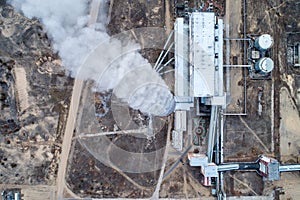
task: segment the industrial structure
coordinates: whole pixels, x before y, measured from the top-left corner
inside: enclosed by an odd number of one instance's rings
[[[297,43],[293,45],[288,47],[288,57],[292,57],[289,59],[288,58],[288,62],[293,65],[293,66],[297,68],[300,67],[300,43]]]
[[[255,39],[255,46],[258,50],[263,51],[265,51],[271,48],[273,44],[273,38],[268,34],[264,34],[260,36]]]
[[[187,112],[190,108],[195,106],[199,112],[200,102],[208,106],[225,106],[225,95],[223,89],[223,23],[222,19],[216,19],[214,12],[192,12],[188,18],[184,17],[177,18],[174,25],[175,55],[175,99],[176,103],[175,114],[175,127],[173,133],[173,144],[176,149],[180,151],[182,150],[183,142],[183,132],[187,132]]]
[[[264,181],[274,181],[280,179],[280,172],[300,171],[300,165],[280,165],[276,159],[270,158],[263,155],[258,158],[255,162],[251,163],[247,162],[233,163],[222,163],[218,165],[214,163],[209,163],[208,158],[205,154],[201,154],[189,153],[188,156],[190,166],[196,167],[200,167],[202,176],[202,182],[204,186],[212,186],[215,181],[219,176],[218,172],[230,171],[237,170],[255,171],[262,176]]]
[[[202,177],[201,181],[204,186],[213,186],[216,190],[218,199],[225,199],[226,195],[224,191],[223,180],[223,172],[227,171],[236,170],[256,171],[260,175],[267,181],[279,180],[281,172],[300,170],[300,165],[289,165],[283,166],[275,159],[261,155],[255,162],[249,163],[224,163],[223,156],[223,137],[224,116],[227,115],[226,110],[226,92],[224,91],[223,68],[238,67],[244,67],[248,68],[250,77],[254,79],[269,79],[275,64],[271,58],[273,41],[272,36],[265,34],[258,36],[254,36],[247,38],[235,38],[231,39],[223,37],[223,20],[215,16],[214,12],[203,12],[200,10],[192,10],[185,8],[185,13],[180,15],[176,20],[174,26],[174,30],[168,39],[167,44],[174,33],[175,65],[175,120],[174,129],[172,133],[172,145],[177,151],[182,152],[182,156],[188,153],[188,158],[190,166],[195,167],[199,167]],[[236,64],[232,65],[228,63],[223,64],[223,44],[224,40],[240,40],[244,41],[244,55],[246,56],[242,65]],[[259,104],[258,114],[261,116],[262,110],[262,103],[263,88],[259,88],[258,100]],[[205,130],[205,126],[199,122],[201,122],[201,116],[209,116],[209,127]],[[200,145],[200,140],[202,140],[205,145]],[[196,122],[194,122],[197,117],[200,119]],[[184,147],[188,148],[183,152]],[[196,137],[198,142],[193,139]]]
[[[295,45],[294,44],[293,50],[294,54],[293,59],[295,68],[296,67],[300,67],[300,43],[299,43]]]
[[[292,68],[298,69],[300,66],[300,47],[299,36],[291,33],[289,33],[288,36],[287,43],[288,41],[286,56],[287,54],[287,64]]]
[[[265,73],[270,73],[273,69],[274,68],[274,64],[272,59],[267,57],[265,57],[260,59],[256,62],[255,67],[256,71],[260,73],[267,74]]]
[[[254,79],[266,79],[264,78],[270,79],[271,75],[271,73],[274,67],[274,63],[272,59],[270,57],[272,53],[271,49],[273,45],[274,42],[272,36],[268,34],[263,34],[259,36],[253,36],[249,41],[249,45],[247,56],[248,54],[248,61],[249,67],[250,77]]]

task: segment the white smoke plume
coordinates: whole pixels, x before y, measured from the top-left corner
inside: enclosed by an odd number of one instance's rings
[[[90,51],[96,47],[100,42],[108,39],[109,37],[105,31],[95,31],[94,27],[88,27],[87,24],[89,20],[88,9],[88,5],[86,0],[53,0],[49,1],[39,0],[10,0],[9,2],[18,10],[22,11],[25,16],[29,18],[35,17],[40,19],[52,40],[54,50],[58,51],[65,67],[71,71],[74,76],[75,76],[81,64]]]
[[[89,5],[87,0],[52,0],[48,1],[42,0],[10,0],[9,2],[18,10],[23,12],[26,17],[31,18],[35,17],[41,20],[48,34],[52,40],[54,50],[58,52],[66,69],[70,71],[72,76],[79,78],[94,80],[97,84],[97,90],[104,91],[110,89],[114,89],[116,96],[128,102],[132,108],[141,110],[142,112],[155,115],[168,115],[173,110],[174,104],[173,97],[161,77],[153,70],[151,66],[137,51],[141,47],[133,42],[129,41],[125,42],[111,37],[106,33],[104,21],[88,27],[89,18]],[[106,19],[106,13],[102,11],[100,14],[100,19]]]

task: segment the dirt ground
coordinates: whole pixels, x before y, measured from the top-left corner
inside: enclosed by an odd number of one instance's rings
[[[124,172],[116,167],[109,167],[109,164],[104,164],[97,160],[98,156],[109,155],[113,144],[125,151],[136,153],[150,153],[165,147],[167,127],[166,118],[154,118],[155,136],[155,140],[150,140],[144,137],[134,137],[129,135],[113,134],[107,137],[112,144],[100,155],[94,147],[93,139],[83,139],[78,142],[74,141],[70,158],[67,183],[72,191],[79,196],[86,197],[110,198],[114,197],[139,198],[150,198],[156,186],[160,170],[144,173],[130,173]],[[80,123],[76,129],[76,134],[87,133],[94,133],[125,130],[132,130],[141,128],[149,125],[149,119],[141,113],[130,108],[126,105],[115,98],[110,91],[106,93],[95,93],[87,92],[81,101],[81,109],[79,117]],[[165,20],[164,12],[165,6],[164,1],[119,1],[113,0],[111,3],[110,21],[108,25],[109,34],[114,35],[129,30],[129,37],[138,42],[143,46],[162,46],[165,35],[158,41],[153,40],[154,33],[143,31],[142,27],[156,27],[164,30]],[[155,62],[161,49],[144,49],[140,51],[151,63]],[[99,180],[100,175],[105,173],[105,178]],[[159,154],[155,162],[161,162]],[[101,140],[101,137],[95,137],[94,141]],[[148,44],[150,40],[157,44]],[[87,168],[84,163],[89,163]],[[86,87],[90,87],[88,83]]]
[[[300,26],[296,19],[299,19],[299,12],[294,12],[300,9],[300,5],[295,1],[284,2],[276,1],[269,1],[268,3],[257,6],[255,5],[252,12],[255,13],[249,20],[258,22],[255,27],[249,23],[250,29],[260,32],[268,32],[274,36],[273,58],[275,63],[275,67],[273,75],[274,85],[274,134],[275,148],[274,148],[276,157],[279,158],[282,163],[295,163],[295,157],[299,155],[299,136],[300,128],[295,125],[299,119],[299,108],[296,110],[295,99],[295,95],[298,88],[294,83],[298,81],[297,70],[293,69],[289,70],[286,60],[287,50],[288,32],[299,32]],[[280,197],[280,199],[299,199],[299,194],[293,191],[288,182],[290,179],[295,185],[299,185],[299,173],[289,173],[281,175],[281,184],[286,194]],[[256,15],[261,12],[263,15]]]
[[[199,168],[191,167],[188,164],[188,162],[179,163],[179,164],[171,174],[167,177],[164,180],[161,187],[160,196],[162,198],[181,198],[185,199],[190,198],[203,198],[207,199],[207,198],[211,197],[211,193],[210,188],[204,187],[201,184],[200,179],[201,181],[201,176]],[[168,162],[165,172],[169,171],[169,170],[177,160],[170,156]]]
[[[146,198],[151,196],[157,185],[157,181],[161,170],[145,173],[122,173],[118,168],[110,167],[98,161],[101,157],[92,139],[83,139],[73,143],[67,181],[69,187],[76,195],[103,198],[117,197],[136,198]],[[167,35],[162,36],[159,41],[155,40],[155,32],[140,31],[142,26],[156,26],[166,30],[167,34],[172,27],[173,21],[171,9],[173,1],[141,1],[137,2],[131,1],[130,2],[113,0],[111,5],[110,22],[108,26],[110,34],[114,35],[127,30],[134,29],[128,35],[138,42],[144,47],[154,46],[159,48],[142,49],[140,53],[152,63],[154,63],[158,57]],[[93,94],[89,92],[83,95],[82,106],[79,117],[81,122],[76,130],[76,134],[86,133],[84,132],[94,133],[124,130],[133,130],[149,124],[149,119],[137,111],[128,108],[128,106],[117,101],[111,92]],[[200,172],[198,168],[190,168],[186,162],[184,166],[180,163],[176,168],[162,183],[159,193],[159,197],[164,198],[186,198],[211,197],[210,188],[203,187],[200,182]],[[166,144],[166,119],[162,118],[155,118],[155,125],[158,129],[152,142],[144,138],[137,138],[127,135],[114,134],[107,136],[111,143],[127,151],[138,153],[145,153],[154,151],[163,148]],[[179,159],[180,155],[175,151],[168,150],[169,154],[165,172],[171,168],[171,164],[175,162]],[[171,89],[175,78],[170,75],[165,75],[163,77]],[[105,152],[101,151],[102,156],[106,154],[112,146],[111,144]],[[99,180],[100,174],[106,174],[105,178]],[[100,136],[93,139],[100,142]],[[158,156],[156,162],[162,162]],[[89,163],[87,167],[84,163]],[[114,184],[118,182],[121,184]]]
[[[299,199],[300,195],[299,186],[300,182],[299,179],[300,177],[299,172],[292,172],[290,173],[282,173],[281,176],[281,180],[274,183],[274,186],[278,188],[282,187],[283,189],[283,194],[280,195],[280,199],[283,200],[290,200],[288,199],[294,200]]]
[[[36,199],[40,196],[50,199],[54,199],[53,185],[56,179],[57,165],[66,116],[73,83],[72,79],[65,76],[57,55],[52,50],[50,41],[38,20],[30,20],[15,12],[12,7],[0,1],[1,42],[0,47],[0,106],[1,110],[0,115],[0,182],[7,186],[22,188],[25,200]],[[299,33],[300,3],[296,0],[285,1],[277,0],[262,1],[246,0],[247,10],[247,34],[259,34],[268,33],[275,37],[271,55],[275,65],[271,80],[247,80],[246,111],[244,101],[243,90],[244,82],[242,69],[231,69],[230,79],[231,97],[228,112],[247,112],[247,116],[227,116],[225,122],[225,131],[224,146],[225,162],[254,161],[258,155],[263,154],[276,158],[283,163],[297,163],[300,150],[300,130],[298,126],[300,109],[300,71],[287,64],[287,46],[294,42],[299,42],[296,37],[291,38],[291,33]],[[160,170],[144,173],[124,173],[116,168],[106,166],[94,157],[83,141],[74,139],[68,168],[67,185],[73,196],[105,198],[121,197],[136,198],[150,197],[154,191],[160,174]],[[162,0],[146,1],[147,0],[133,1],[111,0],[108,27],[109,34],[114,35],[124,31],[146,27],[158,27],[166,32],[155,37],[151,33],[130,31],[130,36],[144,47],[150,47],[149,43],[153,42],[152,46],[163,46],[163,42],[172,27],[174,2]],[[225,173],[225,184],[228,195],[269,195],[274,188],[282,187],[284,192],[280,195],[280,199],[300,199],[299,189],[300,181],[299,173],[281,173],[281,180],[271,183],[266,183],[254,172]],[[176,168],[162,183],[159,196],[165,198],[206,198],[211,196],[211,189],[201,186],[199,169],[190,167],[183,159]],[[117,131],[116,123],[112,120],[113,110],[109,110],[111,97],[109,92],[105,94],[90,94],[82,95],[91,100],[81,109],[84,111],[97,110],[92,112],[92,116],[81,114],[81,124],[74,130],[77,135],[86,130],[95,133],[102,131]],[[152,152],[166,145],[166,119],[161,119],[162,125],[156,135],[156,141],[151,142],[147,139],[115,134],[108,137],[112,143],[131,152]],[[242,37],[243,18],[242,1],[228,1],[225,18],[231,24],[229,32],[231,37]],[[138,112],[121,105],[128,114],[135,128],[149,124],[149,119]],[[230,62],[240,64],[243,58],[241,42],[230,42],[231,51]],[[156,61],[161,49],[142,49],[140,53],[152,63]],[[166,173],[180,157],[180,153],[172,151],[169,155],[165,171]],[[258,115],[258,87],[263,87],[263,112],[261,116]],[[163,77],[172,89],[173,76],[167,75]],[[21,78],[15,71],[16,66],[27,73]],[[19,85],[15,84],[19,76],[25,84]],[[218,5],[225,6],[225,1],[218,1]],[[191,5],[196,5],[200,1],[190,1]],[[157,162],[161,161],[162,157],[158,156]],[[223,9],[217,10],[222,15]],[[34,184],[34,188],[27,186]],[[121,122],[127,121],[121,118]],[[99,114],[97,119],[95,113]]]
[[[278,159],[283,163],[295,163],[299,154],[299,136],[300,129],[296,125],[299,120],[299,109],[296,102],[298,86],[294,83],[298,82],[297,69],[293,69],[289,68],[286,62],[287,58],[286,50],[289,32],[299,32],[300,26],[295,20],[299,17],[299,12],[295,13],[299,5],[294,1],[272,1],[258,2],[254,0],[247,0],[247,34],[261,34],[266,33],[271,34],[274,38],[274,44],[272,50],[272,58],[275,63],[272,80],[251,80],[247,77],[247,116],[243,117],[227,117],[225,124],[226,135],[225,136],[225,160],[230,161],[254,161],[258,154],[264,154]],[[285,195],[279,197],[282,199],[297,199],[299,194],[291,190],[290,184],[288,184],[286,178],[289,177],[292,181],[298,184],[299,177],[298,173],[281,174],[281,180],[279,185],[285,189]],[[238,87],[243,86],[242,77],[242,73],[235,70],[232,76],[235,81],[231,81],[231,87],[238,92]],[[241,93],[239,97],[232,96],[230,107],[234,111],[243,111],[242,106]],[[258,116],[258,87],[263,87],[263,111],[262,116]],[[234,189],[234,191],[227,190],[230,194],[238,193],[242,195],[249,194],[246,190],[233,186],[233,182],[227,177],[228,182]],[[272,186],[264,183],[265,191],[270,190]],[[260,195],[262,191],[253,190]],[[261,180],[252,180],[258,184]],[[238,37],[243,37],[240,30]],[[235,15],[242,18],[243,14],[241,10],[242,15]],[[271,91],[274,84],[274,93]],[[229,29],[231,32],[236,30]],[[243,49],[238,47],[241,51]],[[241,30],[242,26],[238,29]]]
[[[299,113],[296,106],[292,100],[292,98],[289,94],[289,93],[287,89],[288,88],[282,87],[280,93],[280,99],[281,105],[280,103],[281,117],[280,132],[281,136],[280,143],[281,161],[284,163],[296,163],[297,161],[297,157],[299,156],[300,144],[299,126],[298,125],[300,122]]]
[[[111,168],[106,166],[96,159],[83,147],[76,141],[74,154],[68,175],[67,182],[71,190],[76,194],[82,197],[86,197],[109,198],[117,197],[132,198],[142,198],[151,196],[155,182],[156,177],[152,177],[157,173],[141,174],[145,178],[141,179],[138,174],[126,174],[134,180],[139,187],[135,186],[125,177],[120,174],[115,170]],[[155,180],[151,183],[147,183],[147,180]]]
[[[2,184],[33,185],[50,185],[55,182],[58,159],[61,141],[61,131],[63,122],[67,108],[69,95],[71,90],[72,80],[64,75],[64,71],[59,64],[58,56],[52,50],[50,42],[40,23],[36,20],[30,20],[18,13],[9,5],[2,1],[0,3],[0,15],[1,29],[0,38],[1,42],[0,47],[0,62],[1,92],[0,105],[1,109],[0,114],[0,181]]]
[[[259,196],[263,194],[263,188],[264,184],[261,178],[257,173],[247,172],[226,172],[225,175],[226,178],[225,183],[225,187],[227,191],[226,195],[231,196]]]

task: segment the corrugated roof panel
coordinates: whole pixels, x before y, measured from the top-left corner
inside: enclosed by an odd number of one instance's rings
[[[190,35],[191,47],[191,54],[193,54],[191,57],[191,63],[194,67],[193,74],[194,78],[193,91],[195,97],[205,97],[214,96],[215,89],[214,85],[215,75],[215,49],[214,51],[215,37],[214,27],[215,21],[215,17],[214,13],[202,12],[196,12],[191,14],[190,21],[191,31]]]

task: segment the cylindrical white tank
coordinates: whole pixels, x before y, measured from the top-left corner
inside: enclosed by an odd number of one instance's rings
[[[255,43],[255,47],[260,50],[263,51],[264,51],[272,47],[273,43],[273,37],[272,39],[271,35],[268,34],[264,34],[262,35],[257,38],[256,37]]]
[[[274,63],[272,59],[267,57],[264,57],[260,59],[255,63],[255,67],[258,72],[263,73],[269,73],[273,70],[274,66]]]

